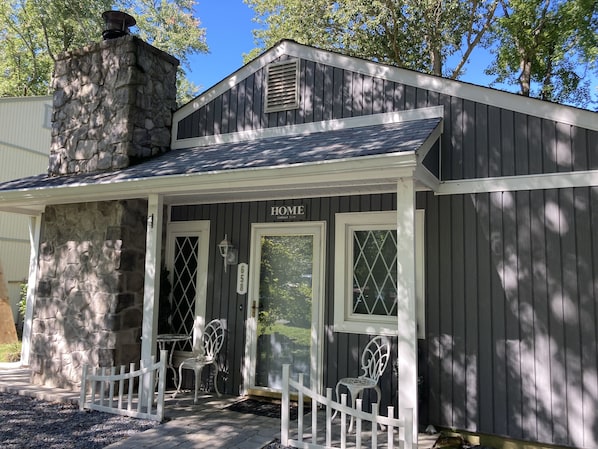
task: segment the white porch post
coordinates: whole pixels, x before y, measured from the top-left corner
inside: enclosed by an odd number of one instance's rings
[[[41,225],[41,215],[39,216],[31,216],[29,222],[30,257],[26,301],[26,306],[22,338],[21,363],[22,366],[30,366],[30,361],[31,335],[32,331],[33,312],[35,303],[35,296],[38,267],[39,244]]]
[[[399,411],[410,407],[413,411],[413,426],[414,444],[417,444],[418,415],[417,368],[417,336],[416,313],[416,296],[415,291],[416,281],[415,272],[416,268],[415,259],[415,193],[414,182],[413,178],[399,179],[397,186],[397,233],[398,269],[397,278],[398,312],[398,403]]]
[[[156,354],[156,339],[159,307],[158,306],[160,282],[161,249],[162,239],[162,218],[163,200],[161,195],[152,194],[148,198],[148,216],[146,232],[146,246],[145,269],[144,292],[142,330],[141,359],[149,361],[152,355]],[[144,376],[143,395],[144,399],[152,391],[154,386],[149,384],[149,376]]]

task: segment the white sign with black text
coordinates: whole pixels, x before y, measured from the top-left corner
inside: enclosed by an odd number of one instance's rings
[[[306,206],[303,204],[299,205],[279,205],[270,207],[270,218],[278,221],[291,220],[305,220],[306,216]]]
[[[237,266],[237,294],[242,295],[247,294],[248,284],[248,263],[239,263]]]

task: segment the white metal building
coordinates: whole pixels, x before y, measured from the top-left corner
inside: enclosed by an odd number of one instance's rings
[[[49,148],[50,148],[52,96],[40,96],[40,97],[0,98],[0,182],[42,173],[47,170]],[[23,215],[0,212],[0,260],[3,266],[15,322],[17,322],[18,316],[19,284],[28,277],[30,249],[28,217]]]

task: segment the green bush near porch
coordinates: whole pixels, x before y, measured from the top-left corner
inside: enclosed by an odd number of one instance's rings
[[[14,343],[9,343],[0,345],[0,362],[16,362],[20,360],[21,354],[21,341]]]

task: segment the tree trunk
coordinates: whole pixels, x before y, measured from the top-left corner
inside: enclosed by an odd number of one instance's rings
[[[521,72],[519,77],[520,93],[521,95],[529,97],[531,88],[531,61],[527,60],[522,60],[520,65],[521,67]]]
[[[438,44],[435,44],[435,45],[431,52],[432,72],[434,75],[438,76],[442,76],[442,59],[440,49],[438,48]]]

